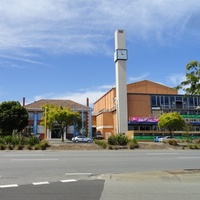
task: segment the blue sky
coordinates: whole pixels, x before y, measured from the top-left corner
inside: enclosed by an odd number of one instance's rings
[[[115,65],[113,60],[114,46],[114,33],[116,29],[123,29],[126,34],[126,44],[128,51],[129,58],[127,62],[127,83],[137,82],[143,80],[148,80],[160,83],[170,87],[174,87],[184,79],[186,64],[192,60],[199,60],[200,52],[200,0],[194,0],[187,1],[183,0],[100,0],[5,0],[0,0],[0,102],[13,100],[22,102],[22,98],[25,97],[27,103],[42,99],[69,99],[85,105],[87,96],[89,98],[91,106],[101,96],[115,85]]]

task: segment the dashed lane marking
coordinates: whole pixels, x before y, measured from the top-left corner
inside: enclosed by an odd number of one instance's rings
[[[11,159],[11,161],[57,161],[60,159]]]
[[[67,180],[59,180],[63,183],[70,182],[76,182],[78,180],[73,179],[69,179]]]
[[[9,185],[0,185],[0,188],[10,188],[19,187],[19,185],[15,184],[11,184]],[[31,183],[35,186],[40,185],[46,185],[51,183],[49,182],[46,181],[42,182],[35,182]],[[65,183],[75,182],[78,180],[74,179],[68,179],[66,180],[60,180],[60,182]]]
[[[47,182],[37,182],[31,183],[34,185],[40,185],[49,184],[49,182],[45,181]]]
[[[65,175],[92,175],[92,173],[65,173]]]
[[[11,184],[9,185],[1,185],[0,188],[5,188],[18,187],[18,185],[16,184]]]

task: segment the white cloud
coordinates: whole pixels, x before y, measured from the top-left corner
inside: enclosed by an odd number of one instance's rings
[[[167,81],[171,87],[175,87],[179,85],[181,82],[186,80],[186,78],[184,74],[172,74],[172,75],[168,77],[168,81]],[[179,89],[178,92],[180,94],[185,94],[185,93],[183,89]]]
[[[197,15],[200,5],[199,0],[194,0],[186,1],[178,0],[174,1],[170,0],[123,0],[103,0],[99,1],[93,0],[75,0],[77,1],[65,0],[1,0],[1,4],[0,11],[1,15],[0,26],[0,52],[12,52],[16,54],[25,52],[31,49],[38,49],[50,53],[66,53],[83,52],[83,50],[89,53],[91,49],[95,52],[102,48],[109,49],[108,45],[101,46],[111,39],[110,36],[116,28],[124,28],[127,32],[127,39],[131,40],[134,36],[149,40],[156,39],[164,44],[168,43],[168,38],[180,37],[182,31],[188,28],[194,20],[191,20],[193,15]],[[196,30],[195,25],[191,30]]]
[[[138,76],[134,77],[129,77],[129,82],[135,82],[140,81],[146,79],[149,75],[149,73],[145,73]]]
[[[172,83],[169,85],[174,85],[175,86],[179,85],[182,81],[185,81],[185,77],[186,78],[184,74],[173,74],[169,76],[168,79],[169,79],[169,83]]]
[[[93,107],[93,103],[96,101],[106,93],[111,88],[103,86],[101,88],[101,86],[95,90],[90,90],[78,92],[70,93],[71,92],[67,93],[57,94],[51,93],[40,95],[35,96],[34,99],[26,99],[26,104],[33,103],[31,102],[37,101],[43,99],[63,99],[70,100],[74,101],[83,105],[86,105],[86,99],[89,98],[89,101],[90,107]]]

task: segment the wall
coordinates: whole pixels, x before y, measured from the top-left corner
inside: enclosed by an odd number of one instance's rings
[[[135,95],[129,94],[128,95],[128,120],[131,117],[135,116],[136,117],[147,117],[151,116],[151,110],[150,99],[150,95],[141,95],[133,94]]]
[[[114,100],[116,96],[116,89],[114,88],[112,89],[104,95],[98,100],[94,103],[94,107],[93,112],[94,115],[97,114],[102,111],[110,111],[115,109],[115,102]]]
[[[127,92],[130,93],[135,93],[152,94],[178,94],[178,91],[174,89],[168,87],[160,84],[145,80],[146,81],[142,81],[130,84],[127,85]]]

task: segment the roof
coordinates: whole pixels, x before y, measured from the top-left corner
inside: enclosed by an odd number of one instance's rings
[[[48,99],[43,99],[36,101],[32,103],[25,105],[25,108],[28,109],[38,109],[42,107],[42,106],[46,104],[51,105],[61,106],[67,108],[80,110],[84,109],[87,110],[91,108],[88,107],[83,105],[70,100],[64,100]]]
[[[127,85],[127,93],[133,93],[150,94],[176,94],[176,95],[178,94],[178,90],[175,89],[161,84],[159,83],[153,82],[148,80],[145,80],[136,82],[128,84]]]

